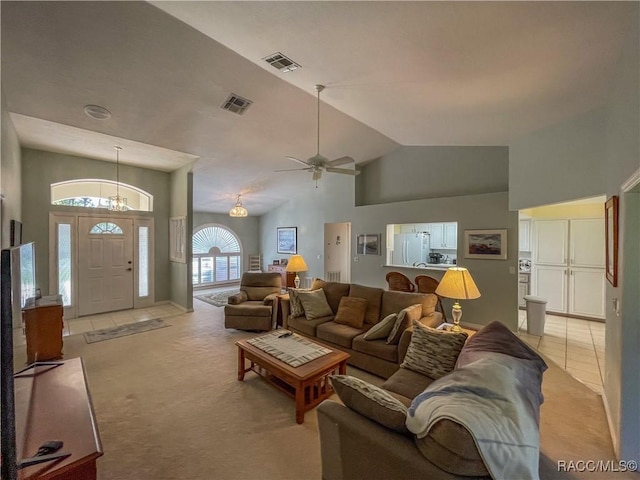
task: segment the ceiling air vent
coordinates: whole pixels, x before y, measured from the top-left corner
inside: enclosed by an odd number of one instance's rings
[[[230,111],[239,115],[242,115],[249,107],[253,102],[238,95],[232,93],[223,104],[220,108]]]
[[[301,68],[301,66],[292,60],[281,53],[277,52],[262,59],[268,63],[282,72],[285,73]]]

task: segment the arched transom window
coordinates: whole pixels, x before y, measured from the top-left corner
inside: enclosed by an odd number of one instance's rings
[[[91,229],[89,233],[92,234],[117,234],[122,235],[123,233],[122,229],[114,223],[110,222],[102,222],[94,225]]]
[[[241,247],[238,239],[234,232],[221,225],[205,225],[196,230],[192,238],[193,258],[193,276],[192,281],[195,286],[210,285],[218,283],[226,283],[239,280],[241,273]]]
[[[51,204],[90,208],[109,208],[109,197],[116,195],[116,192],[127,199],[127,206],[128,210],[145,211],[153,211],[153,195],[143,190],[133,186],[108,180],[98,179],[78,179],[51,184]]]

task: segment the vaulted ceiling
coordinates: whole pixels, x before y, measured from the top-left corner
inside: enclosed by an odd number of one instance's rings
[[[194,167],[195,211],[227,212],[240,192],[251,214],[260,214],[313,186],[309,172],[273,172],[298,166],[284,156],[307,159],[316,153],[316,84],[327,85],[322,95],[320,152],[329,159],[349,154],[361,165],[403,145],[507,145],[514,138],[605,104],[629,22],[633,2],[216,2],[2,2],[2,90],[24,146],[114,161],[113,144],[125,145],[120,161],[168,171],[198,158]],[[284,74],[266,63],[262,58],[279,51],[301,65],[300,69]],[[231,92],[254,102],[242,116],[219,108]],[[107,120],[95,120],[82,113],[86,104],[104,105],[113,115]],[[330,182],[333,174],[325,174],[321,181]]]

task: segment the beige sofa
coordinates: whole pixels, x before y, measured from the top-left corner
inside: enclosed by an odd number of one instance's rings
[[[435,311],[438,296],[431,294],[386,291],[380,288],[314,279],[311,290],[323,289],[328,303],[332,311],[332,315],[309,320],[303,315],[295,317],[290,314],[290,300],[288,295],[282,296],[280,302],[284,328],[317,340],[329,346],[350,353],[349,364],[385,378],[389,377],[398,370],[400,361],[404,356],[410,340],[410,328],[402,334],[398,344],[387,344],[385,339],[373,340],[365,340],[364,335],[370,328],[391,313],[397,313],[406,308],[415,305],[420,305],[412,310],[411,315],[425,325],[436,327],[442,323],[442,315]],[[363,328],[357,328],[333,322],[343,296],[362,298],[367,300],[366,312]]]
[[[225,307],[225,328],[256,331],[270,331],[275,324],[277,316],[277,297],[281,292],[282,278],[279,273],[257,273],[245,272],[242,277],[239,293],[228,298],[228,303]]]
[[[351,408],[333,400],[325,400],[317,408],[321,450],[323,480],[428,479],[432,480],[453,479],[491,479],[490,471],[482,456],[470,431],[464,426],[465,422],[447,412],[432,425],[425,437],[420,438],[409,432],[399,432],[382,425],[376,415],[367,416],[366,411],[352,403]],[[541,358],[499,322],[492,322],[468,340],[458,358],[458,364],[452,372],[436,381],[428,376],[402,367],[380,387],[409,408],[407,418],[420,403],[440,400],[455,405],[456,411],[465,410],[485,422],[473,400],[466,404],[460,402],[460,397],[447,397],[451,390],[436,387],[464,368],[473,368],[483,357],[508,358],[514,368],[505,368],[506,373],[498,374],[491,364],[483,363],[475,376],[480,385],[458,388],[456,393],[462,390],[469,390],[479,397],[495,398],[499,417],[506,419],[503,424],[492,422],[498,431],[513,429],[530,432],[526,438],[527,449],[539,443],[538,423],[542,395],[541,391],[542,375],[547,366]],[[495,391],[492,377],[502,377],[501,383],[517,385],[522,394],[509,396],[508,402],[500,395],[492,395]],[[530,475],[505,476],[498,473],[496,478],[538,478],[538,453],[534,450],[529,457],[534,459]],[[427,387],[438,392],[435,397],[425,397]],[[494,443],[500,448],[507,448],[509,441]],[[518,418],[514,419],[508,412],[518,412]],[[528,428],[523,423],[528,417]]]

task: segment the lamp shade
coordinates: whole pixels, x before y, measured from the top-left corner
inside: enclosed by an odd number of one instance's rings
[[[480,297],[481,295],[477,287],[468,270],[462,267],[454,267],[448,269],[436,289],[435,293],[441,296],[458,300],[463,299],[474,299]]]
[[[236,205],[230,210],[229,215],[232,217],[247,217],[248,215],[248,211],[243,206],[240,200],[240,194],[238,194],[237,199]]]
[[[305,261],[301,255],[292,255],[289,260],[286,267],[286,271],[291,272],[299,272],[308,271],[308,267],[305,262]]]

